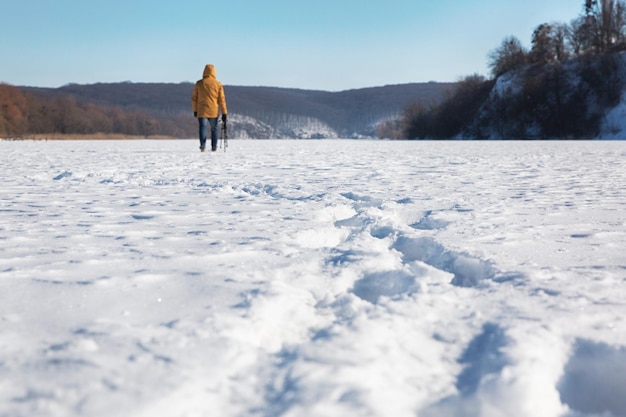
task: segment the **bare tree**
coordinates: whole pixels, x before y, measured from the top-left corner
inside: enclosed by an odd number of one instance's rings
[[[576,18],[571,21],[568,27],[567,35],[567,39],[572,51],[575,56],[580,56],[594,52],[593,41],[592,42],[593,36],[591,32],[591,28],[587,21],[587,17],[583,15]]]
[[[549,23],[540,24],[534,31],[532,37],[532,46],[528,56],[528,60],[533,63],[562,62],[570,58],[570,47],[567,41],[568,37],[568,27],[562,23]]]
[[[568,41],[568,37],[569,29],[567,25],[563,23],[554,23],[552,26],[552,43],[553,51],[556,61],[561,62],[568,60],[572,57],[572,50],[571,45]]]
[[[585,23],[587,27],[585,31],[591,38],[589,43],[593,46],[593,52],[600,53],[607,52],[616,48],[622,48],[625,42],[626,16],[626,6],[622,0],[585,0]]]
[[[518,38],[514,36],[509,36],[502,41],[501,45],[489,54],[489,62],[488,64],[495,79],[496,78],[510,71],[521,67],[526,63],[527,53],[525,49]]]
[[[552,32],[552,25],[545,23],[538,26],[533,33],[531,42],[532,46],[529,55],[529,60],[534,63],[546,63],[554,60]]]

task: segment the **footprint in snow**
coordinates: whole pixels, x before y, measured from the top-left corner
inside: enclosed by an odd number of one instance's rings
[[[442,245],[430,237],[422,237],[414,238],[403,236],[399,236],[391,247],[401,253],[405,263],[419,261],[454,275],[451,283],[456,286],[463,287],[476,287],[483,279],[491,279],[495,277],[495,269],[490,261],[480,259],[466,254],[448,250]]]
[[[417,291],[418,287],[415,277],[408,273],[403,271],[390,271],[388,272],[378,272],[370,274],[355,282],[352,292],[360,298],[374,304],[378,303],[381,297],[397,298],[406,294],[408,295]]]
[[[607,344],[594,342],[589,340],[579,340],[575,343],[572,355],[565,367],[563,375],[557,387],[563,403],[567,404],[571,409],[586,415],[604,415],[608,412],[615,416],[626,416],[626,349],[611,346]]]

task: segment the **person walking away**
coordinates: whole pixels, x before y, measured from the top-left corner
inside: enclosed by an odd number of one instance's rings
[[[192,98],[192,110],[199,123],[199,130],[200,150],[204,153],[207,137],[207,131],[210,125],[211,133],[211,147],[213,152],[217,151],[218,137],[218,117],[221,110],[222,123],[226,123],[227,117],[227,108],[225,95],[223,85],[217,80],[215,67],[211,64],[207,64],[204,69],[203,78],[195,83]]]

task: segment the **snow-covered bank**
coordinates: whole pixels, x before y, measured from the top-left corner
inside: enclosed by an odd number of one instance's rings
[[[605,140],[622,140],[626,139],[626,95],[623,94],[619,104],[607,112],[602,122],[599,138]]]
[[[626,142],[391,142],[369,141],[231,141],[227,153],[201,154],[195,141],[67,142],[5,142],[0,143],[2,173],[0,214],[0,416],[395,416],[620,417],[626,415],[626,213]]]

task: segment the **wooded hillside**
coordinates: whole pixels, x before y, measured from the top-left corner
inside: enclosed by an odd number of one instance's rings
[[[58,88],[17,87],[2,85],[0,91],[0,136],[18,137],[27,135],[52,133],[75,134],[110,133],[144,136],[166,136],[180,138],[196,138],[197,124],[191,113],[192,83],[164,84],[127,82],[119,83],[81,85],[71,84]],[[406,84],[333,92],[265,87],[225,86],[230,119],[245,118],[246,123],[234,123],[242,137],[288,137],[297,125],[315,122],[342,137],[375,136],[375,125],[381,121],[399,116],[408,103],[418,100],[435,103],[441,100],[450,83],[426,83]]]
[[[598,137],[602,129],[605,115],[620,103],[626,88],[626,2],[622,0],[584,0],[582,14],[568,23],[550,22],[539,24],[531,35],[531,47],[528,51],[516,37],[510,35],[491,53],[489,62],[493,78],[487,79],[478,75],[471,75],[462,79],[446,98],[434,106],[418,101],[408,106],[401,120],[389,124],[387,130],[402,138],[456,139],[460,137],[470,139],[567,139],[578,138],[585,139]]]

